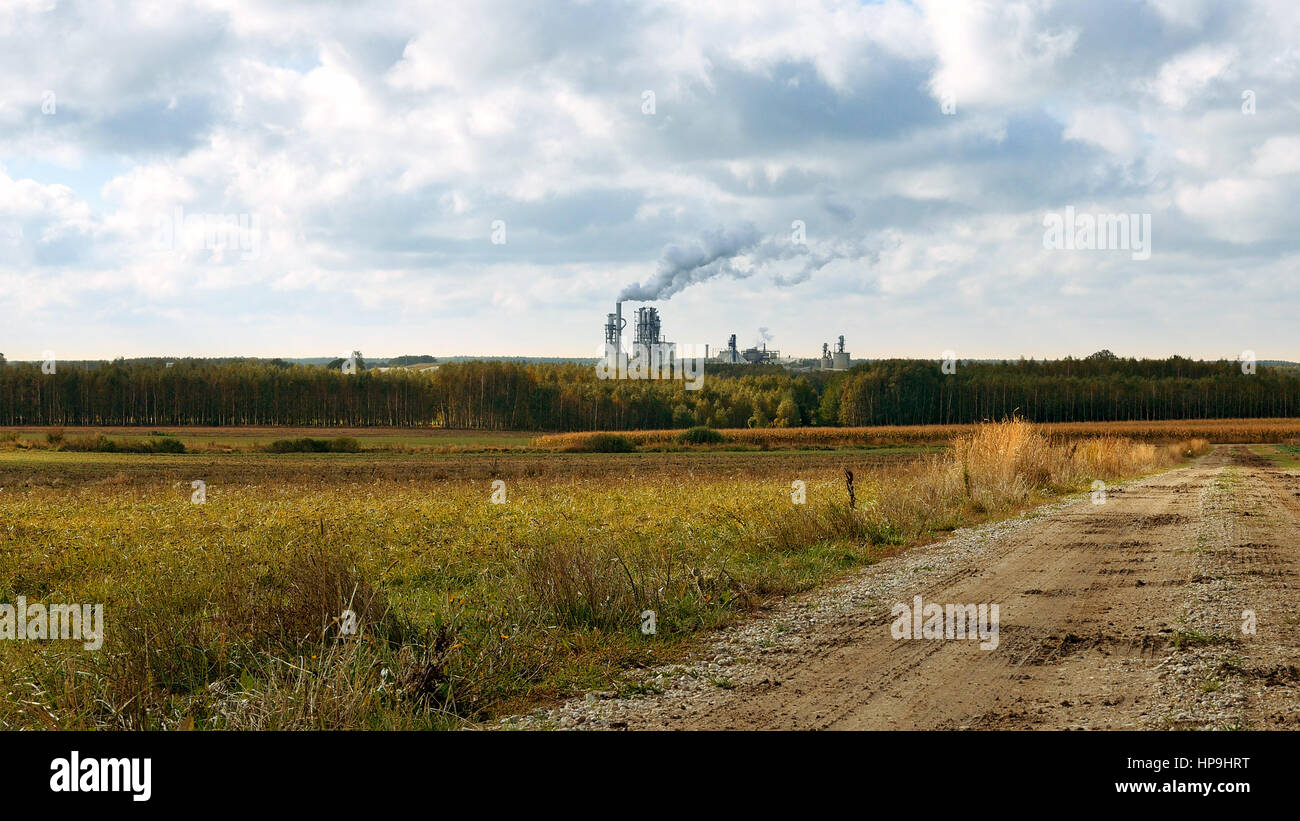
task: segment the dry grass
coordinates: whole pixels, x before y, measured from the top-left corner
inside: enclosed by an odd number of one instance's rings
[[[795,456],[767,454],[790,469],[757,476],[654,470],[639,475],[524,478],[509,481],[508,504],[491,504],[488,482],[373,479],[331,474],[310,460],[311,477],[209,485],[207,505],[189,504],[189,485],[103,483],[73,488],[6,486],[0,500],[0,601],[93,602],[105,604],[105,643],[100,651],[85,651],[79,643],[0,641],[0,728],[250,728],[445,728],[587,689],[608,687],[625,667],[666,662],[702,632],[735,620],[769,594],[803,591],[933,533],[1013,511],[1058,493],[1166,467],[1205,449],[1204,441],[1168,448],[1111,437],[1074,442],[1053,438],[1036,426],[1017,421],[964,429],[948,450],[904,464],[856,469],[856,507],[849,507],[842,471],[823,467],[803,473]],[[339,616],[348,607],[359,614],[358,636],[340,636]],[[641,635],[639,614],[656,611],[658,635]],[[807,505],[791,504],[790,481],[807,482]]]
[[[811,448],[867,447],[894,445],[920,445],[944,443],[970,429],[967,425],[946,426],[901,426],[845,428],[831,427],[718,429],[717,433],[723,437],[723,442],[710,447]],[[532,440],[532,447],[561,451],[582,451],[591,449],[589,440],[614,433],[637,447],[660,448],[684,447],[690,443],[682,442],[685,430],[638,430],[614,432],[582,432],[541,435]]]
[[[1170,445],[1141,444],[1118,436],[1071,441],[1050,437],[1040,427],[1019,419],[1001,423],[978,425],[956,437],[949,452],[869,476],[859,496],[864,500],[860,510],[851,510],[845,505],[784,511],[768,517],[764,527],[781,549],[794,549],[813,541],[836,538],[902,545],[985,515],[1001,516],[1052,495],[1084,489],[1095,480],[1109,480],[1140,475],[1163,469],[1208,451],[1209,443],[1203,438]]]
[[[1196,439],[1165,445],[1138,442],[1120,436],[1074,439],[1021,420],[996,424],[983,424],[954,439],[951,470],[960,469],[965,496],[982,509],[995,510],[1027,500],[1036,489],[1059,491],[1079,488],[1093,480],[1141,474],[1171,466],[1183,458],[1205,453],[1209,446],[1208,440]]]
[[[1198,439],[1219,443],[1300,443],[1300,419],[1239,419],[1056,423],[1036,425],[1047,437],[1073,440],[1112,437],[1161,444],[1173,444]],[[718,429],[725,441],[714,448],[741,447],[782,449],[801,448],[841,448],[930,445],[947,443],[976,429],[979,425],[921,425],[912,426],[768,428]],[[619,431],[631,444],[648,449],[682,447],[682,430]],[[561,451],[582,451],[591,437],[602,435],[599,431],[543,435],[532,440],[533,447]]]

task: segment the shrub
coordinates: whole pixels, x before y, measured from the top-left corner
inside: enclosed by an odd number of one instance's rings
[[[598,433],[576,440],[565,449],[572,452],[615,453],[633,452],[637,449],[633,440],[621,434]]]
[[[706,426],[696,426],[683,431],[676,436],[676,441],[686,444],[718,444],[726,441],[726,437],[717,431]]]
[[[103,434],[92,436],[81,436],[62,441],[61,446],[63,450],[78,452],[116,452],[120,449],[118,443]]]
[[[357,439],[350,437],[336,437],[328,441],[326,449],[330,452],[353,453],[361,451],[360,443]]]
[[[61,450],[80,452],[121,453],[185,453],[186,449],[183,443],[174,439],[154,439],[143,442],[123,442],[115,440],[103,434],[92,436],[77,437],[61,442]]]
[[[152,439],[148,444],[148,452],[155,453],[182,453],[186,452],[186,448],[184,444],[176,439],[166,438]]]
[[[297,439],[285,439],[275,440],[265,447],[267,451],[275,453],[304,452],[318,452],[317,443],[323,443],[323,441],[304,437]],[[323,450],[323,447],[318,449]]]
[[[337,437],[329,440],[306,437],[295,439],[276,440],[266,447],[268,451],[276,453],[291,453],[296,452],[319,453],[333,452],[348,453],[355,453],[361,450],[358,440],[351,437]]]

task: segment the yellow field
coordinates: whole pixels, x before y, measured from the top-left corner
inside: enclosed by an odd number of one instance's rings
[[[1055,423],[1037,425],[1041,431],[1052,437],[1077,438],[1116,436],[1146,442],[1171,443],[1200,438],[1215,443],[1300,443],[1300,418],[1279,419],[1238,419]],[[718,429],[726,443],[712,447],[745,446],[779,449],[869,447],[944,444],[975,429],[976,425],[925,425],[919,426],[762,428]],[[651,431],[611,431],[606,433],[624,437],[637,447],[684,446],[678,440],[682,430],[655,430]],[[602,434],[597,432],[540,435],[532,440],[533,447],[558,450],[580,449],[583,442]]]
[[[770,454],[730,454],[765,461],[757,475],[682,468],[632,474],[510,478],[497,504],[489,480],[378,478],[338,469],[362,454],[264,456],[265,464],[306,466],[300,473],[257,476],[252,459],[240,473],[208,483],[205,504],[194,504],[190,482],[179,479],[54,485],[8,484],[0,492],[0,602],[99,603],[105,608],[103,647],[89,650],[77,641],[0,641],[0,728],[449,728],[594,688],[620,687],[621,669],[673,659],[700,634],[741,617],[769,595],[795,593],[961,524],[998,517],[1089,483],[1158,470],[1205,449],[1204,442],[1162,447],[1109,437],[1075,443],[1054,441],[1026,422],[969,429],[942,453],[858,472],[852,509],[838,468],[795,463],[783,475]],[[172,464],[185,455],[44,454],[44,458],[106,457]],[[642,634],[642,612],[656,613],[657,633]],[[796,504],[794,481],[804,483],[807,503]],[[355,636],[345,631],[347,609],[357,616]]]

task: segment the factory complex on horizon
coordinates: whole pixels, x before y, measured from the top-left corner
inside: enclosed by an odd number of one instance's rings
[[[658,309],[651,307],[637,308],[631,347],[624,348],[624,331],[627,323],[622,314],[623,302],[618,301],[614,312],[608,314],[604,329],[603,358],[608,362],[623,362],[625,367],[636,368],[638,360],[649,360],[642,365],[657,373],[663,367],[671,369],[679,357],[695,359],[702,355],[704,364],[751,365],[773,364],[799,371],[815,370],[836,371],[849,370],[852,356],[845,349],[845,336],[839,335],[834,352],[828,343],[823,343],[820,360],[782,358],[779,350],[767,348],[766,342],[742,350],[738,347],[736,334],[731,333],[725,346],[712,355],[709,344],[703,345],[703,351],[696,350],[701,346],[679,344],[665,340],[662,331],[662,322]]]

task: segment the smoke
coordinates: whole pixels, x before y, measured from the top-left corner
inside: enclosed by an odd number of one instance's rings
[[[699,241],[686,245],[669,244],[662,252],[655,275],[643,285],[638,281],[623,289],[617,300],[647,301],[665,300],[689,286],[725,274],[739,278],[746,276],[751,272],[739,270],[732,264],[735,257],[751,249],[761,241],[761,235],[755,226],[749,224],[737,229],[717,229],[705,232]]]
[[[796,245],[788,244],[780,247],[777,254],[771,258],[784,260],[798,257],[804,260],[803,265],[796,271],[786,274],[773,274],[773,281],[778,285],[784,287],[795,285],[809,280],[812,276],[830,263],[840,260],[857,260],[866,259],[873,264],[879,260],[879,252],[868,247],[864,241],[856,240],[838,240],[822,243],[816,249],[809,245]]]
[[[831,241],[820,243],[816,249],[809,244],[765,238],[753,224],[746,224],[738,228],[706,231],[698,241],[687,244],[670,244],[662,251],[655,275],[644,284],[636,282],[624,288],[618,296],[618,301],[647,301],[666,300],[690,286],[725,275],[740,280],[775,263],[801,258],[804,264],[794,272],[772,274],[774,283],[783,287],[803,283],[831,262],[842,259],[878,258],[878,254],[868,249],[863,241]],[[737,258],[744,256],[748,264],[741,266],[737,264]]]
[[[758,337],[755,344],[763,344],[772,341],[773,336],[770,332],[768,327],[758,327]]]

